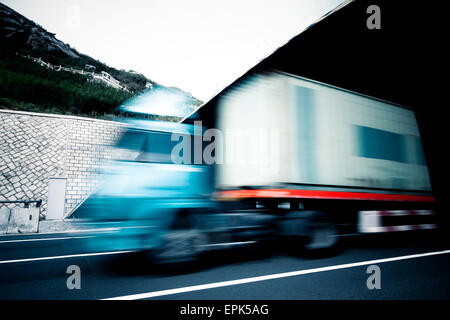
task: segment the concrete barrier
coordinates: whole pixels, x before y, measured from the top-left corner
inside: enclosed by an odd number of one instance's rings
[[[8,208],[0,208],[0,234],[4,234],[7,232],[9,219],[10,215],[10,209]]]
[[[71,221],[57,220],[41,220],[39,224],[39,233],[60,232],[62,232],[74,230],[81,229],[79,225],[75,224]]]
[[[15,208],[11,209],[11,212],[7,229],[7,234],[14,233],[34,233],[38,232],[39,216],[40,211],[39,208],[32,207],[30,208]]]

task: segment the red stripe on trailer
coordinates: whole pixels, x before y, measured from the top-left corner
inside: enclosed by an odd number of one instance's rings
[[[435,200],[433,196],[412,195],[402,194],[392,194],[374,193],[354,192],[332,191],[311,190],[291,189],[254,189],[250,190],[236,190],[222,191],[218,193],[219,198],[227,199],[234,198],[299,198],[322,199],[354,200],[365,200],[388,201],[424,202],[434,202]]]

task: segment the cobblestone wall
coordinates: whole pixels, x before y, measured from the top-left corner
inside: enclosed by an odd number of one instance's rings
[[[50,177],[67,177],[65,214],[68,214],[92,192],[101,182],[100,172],[109,159],[113,157],[111,146],[118,138],[123,131],[123,127],[120,123],[77,117],[41,114],[0,110],[0,200],[43,200],[41,212],[45,216],[47,206],[48,184]]]

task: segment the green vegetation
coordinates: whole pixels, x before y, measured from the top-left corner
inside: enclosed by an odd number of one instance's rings
[[[95,67],[94,73],[99,73],[104,70],[124,85],[133,93],[138,93],[145,89],[147,82],[154,84],[156,83],[147,79],[143,74],[131,73],[124,70],[118,70],[108,66],[104,63],[78,52],[74,49],[71,49],[79,56],[76,58],[67,56],[58,52],[47,52],[43,50],[34,50],[16,41],[10,41],[6,39],[0,39],[0,43],[2,48],[1,56],[4,58],[9,57],[15,60],[17,56],[25,56],[29,55],[33,57],[40,58],[44,61],[53,65],[60,65],[66,67],[70,67],[81,70],[85,69],[85,65],[90,65]]]
[[[69,45],[55,38],[55,34],[50,32],[0,2],[0,108],[5,108],[28,111],[91,116],[91,117],[113,119],[120,117],[147,118],[173,121],[178,119],[171,117],[131,114],[122,114],[116,109],[127,99],[148,89],[150,82],[152,89],[161,89],[180,92],[187,98],[186,106],[199,106],[202,102],[183,91],[176,88],[167,88],[148,79],[143,75],[133,71],[118,70],[77,51]],[[62,70],[58,71],[36,63],[26,57],[40,58],[44,62],[56,67],[58,66],[93,72],[98,74],[104,71],[120,82],[127,90],[121,90],[107,86],[103,83],[93,82],[90,76]]]
[[[147,79],[144,75],[133,72],[129,72],[112,68],[101,62],[71,49],[80,57],[74,58],[54,51],[48,52],[41,50],[34,50],[16,41],[11,41],[0,37],[0,45],[2,49],[0,53],[0,108],[5,108],[15,110],[85,116],[112,120],[122,116],[142,118],[142,115],[127,115],[119,114],[116,110],[125,100],[146,89],[146,85],[149,81],[156,88],[164,88],[170,90],[177,90],[186,94],[178,88],[167,88]],[[62,71],[57,71],[43,67],[33,61],[23,57],[27,55],[41,59],[46,62],[57,66],[70,67],[83,70],[88,64],[95,67],[95,73],[107,72],[123,85],[128,88],[129,92],[116,89],[97,82],[91,82],[89,76]],[[157,120],[178,121],[177,117],[151,116],[145,117]],[[203,102],[191,96],[190,105],[199,106]]]
[[[10,108],[17,109],[41,112],[53,112],[65,114],[90,115],[91,116],[111,114],[115,113],[115,108],[133,95],[128,92],[119,90],[97,83],[89,82],[87,76],[80,75],[62,71],[47,69],[33,62],[17,56],[13,59],[0,59],[0,91],[1,103]]]
[[[101,62],[83,54],[78,53],[79,58],[63,57],[65,58],[55,57],[49,57],[48,62],[55,65],[70,66],[76,69],[84,69],[87,64],[95,67],[95,73],[99,73],[102,71],[109,73],[113,77],[118,80],[127,87],[127,89],[134,93],[138,93],[145,89],[145,87],[148,81],[146,77],[142,74],[132,73],[122,70],[118,70],[114,68],[109,67],[105,64]],[[155,82],[149,81],[153,84]],[[43,58],[45,61],[48,61]]]

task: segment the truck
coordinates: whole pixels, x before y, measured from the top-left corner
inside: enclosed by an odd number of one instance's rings
[[[196,260],[205,251],[258,243],[273,239],[282,239],[310,251],[328,250],[336,247],[341,236],[436,228],[432,190],[419,130],[414,112],[406,107],[286,73],[270,70],[244,77],[178,123],[166,124],[159,121],[132,121],[116,146],[125,155],[110,167],[105,184],[81,206],[89,217],[112,223],[118,232],[95,239],[92,244],[105,250],[142,250],[151,253],[153,260],[164,264]]]
[[[222,146],[216,154],[219,158],[214,168],[214,183],[217,200],[247,211],[266,209],[277,215],[276,229],[279,235],[307,239],[303,246],[312,250],[333,247],[341,236],[415,230],[437,229],[430,179],[417,121],[413,110],[400,105],[276,70],[265,70],[243,77],[199,109],[184,119],[184,123],[204,124],[217,129],[220,133],[216,139]]]

